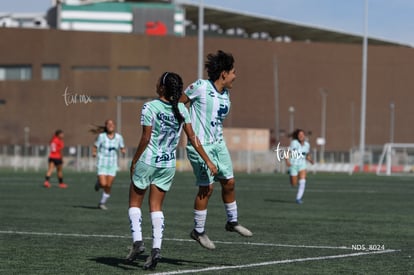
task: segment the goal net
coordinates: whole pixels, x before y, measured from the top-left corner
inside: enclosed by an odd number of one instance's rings
[[[414,144],[410,143],[388,143],[384,145],[383,150],[378,163],[376,174],[379,175],[414,175]]]

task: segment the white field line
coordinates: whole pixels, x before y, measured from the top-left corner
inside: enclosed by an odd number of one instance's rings
[[[398,252],[401,250],[387,249],[388,250],[375,251],[361,252],[346,254],[335,255],[314,257],[294,259],[290,259],[264,262],[233,266],[218,266],[199,269],[183,270],[172,271],[170,272],[154,273],[151,275],[167,275],[182,274],[203,272],[212,271],[234,269],[250,268],[263,266],[285,264],[298,262],[317,261],[336,259],[369,255],[376,254],[393,253]],[[30,235],[47,236],[77,237],[82,237],[86,238],[90,237],[97,238],[130,238],[130,236],[114,235],[87,234],[67,233],[39,232],[11,231],[0,231],[0,234]],[[326,249],[352,249],[344,246],[337,247],[329,246],[317,246],[297,245],[262,243],[236,242],[214,241],[217,243],[236,245],[268,246],[280,247],[303,248]],[[164,240],[180,242],[194,242],[193,240],[187,239],[166,238]]]
[[[42,232],[15,231],[0,231],[0,234],[28,235],[49,236],[73,237],[90,238],[131,238],[131,236],[119,235],[112,235],[90,234],[66,233]],[[213,241],[216,243],[234,245],[246,245],[257,246],[280,247],[300,248],[319,249],[343,249],[350,250],[350,247],[342,246],[334,247],[336,246],[327,246],[305,245],[297,245],[283,244],[265,243],[243,242]],[[166,238],[162,239],[166,241],[187,242],[194,242],[194,240],[190,239]],[[150,237],[145,239],[151,239]]]
[[[315,257],[294,259],[290,259],[257,263],[233,266],[220,266],[204,268],[200,269],[182,270],[168,272],[156,273],[151,274],[153,275],[172,275],[176,274],[197,273],[202,272],[223,270],[248,268],[265,266],[274,265],[285,264],[298,262],[317,261],[336,259],[361,256],[368,255],[376,254],[393,253],[400,251],[398,250],[384,250],[380,251],[366,252],[362,252],[347,254],[335,255]]]

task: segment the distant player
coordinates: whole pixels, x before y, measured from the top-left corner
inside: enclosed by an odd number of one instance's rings
[[[305,189],[306,183],[306,161],[308,161],[312,164],[314,163],[311,157],[310,152],[310,146],[306,139],[305,132],[301,129],[296,129],[292,134],[292,140],[290,144],[289,151],[290,151],[289,158],[286,159],[287,166],[289,167],[290,182],[293,187],[295,187],[299,184],[299,185],[296,197],[296,203],[301,204],[304,202],[302,200]]]
[[[145,250],[142,235],[142,216],[141,209],[146,191],[149,190],[149,207],[152,226],[152,248],[151,253],[144,264],[142,269],[154,269],[161,258],[161,249],[164,227],[164,218],[162,207],[165,196],[172,184],[175,173],[176,159],[176,151],[182,126],[190,142],[201,157],[212,175],[218,170],[208,157],[195,134],[192,128],[188,111],[184,105],[178,102],[182,94],[183,85],[181,77],[177,73],[165,72],[161,76],[157,84],[157,93],[160,97],[145,104],[142,109],[141,121],[142,127],[142,133],[140,141],[131,165],[131,181],[129,199],[129,208],[128,212],[133,242],[133,246],[127,258],[128,263],[134,261]]]
[[[56,167],[59,184],[59,188],[67,188],[67,184],[63,183],[63,156],[62,151],[64,147],[64,134],[62,130],[56,130],[55,133],[50,142],[50,151],[48,159],[48,169],[46,173],[44,185],[45,188],[50,188],[51,186],[49,180],[54,169]]]
[[[115,132],[115,124],[112,119],[105,120],[105,126],[99,126],[95,129],[92,129],[91,132],[99,134],[94,144],[92,151],[92,155],[97,158],[96,164],[97,168],[97,181],[95,184],[95,191],[99,191],[100,187],[103,189],[102,196],[97,208],[104,210],[107,210],[106,203],[111,194],[111,188],[116,176],[118,169],[118,156],[119,150],[124,156],[126,151],[123,138],[121,135]]]
[[[215,249],[214,243],[210,240],[205,231],[205,225],[207,217],[207,206],[210,198],[213,192],[214,182],[219,181],[221,185],[221,193],[227,217],[227,221],[225,225],[225,230],[232,232],[236,232],[243,236],[248,237],[252,236],[252,232],[238,223],[238,212],[235,193],[235,181],[233,171],[232,161],[223,136],[223,122],[230,111],[230,102],[229,89],[233,87],[233,82],[236,78],[234,66],[234,59],[232,55],[219,50],[216,54],[208,54],[205,66],[209,79],[207,80],[200,79],[190,85],[184,92],[181,101],[185,103],[190,102],[190,114],[194,130],[210,158],[218,168],[218,174],[215,176],[211,176],[204,162],[196,153],[192,144],[188,144],[187,149],[187,155],[189,159],[196,177],[196,185],[198,185],[198,190],[194,204],[194,227],[189,236],[197,241],[202,247],[209,249]]]

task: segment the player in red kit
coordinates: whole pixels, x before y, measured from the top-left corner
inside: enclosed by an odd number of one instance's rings
[[[62,151],[64,147],[64,143],[63,138],[64,138],[64,134],[62,130],[56,130],[55,134],[52,138],[50,142],[50,152],[48,160],[48,170],[45,177],[44,187],[49,188],[51,187],[49,180],[54,168],[56,167],[59,184],[59,188],[67,188],[67,184],[63,183],[63,170],[62,172],[63,164],[63,158]]]

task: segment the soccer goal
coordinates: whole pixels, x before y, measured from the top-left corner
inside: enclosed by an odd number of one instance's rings
[[[376,174],[379,175],[414,175],[414,144],[410,143],[388,143],[384,145],[383,150],[378,163]]]

